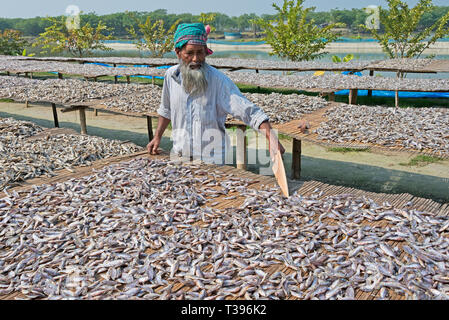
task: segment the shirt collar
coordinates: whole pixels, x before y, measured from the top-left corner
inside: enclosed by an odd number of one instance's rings
[[[178,64],[175,70],[172,75],[172,78],[179,84],[181,84],[181,76],[180,65]]]

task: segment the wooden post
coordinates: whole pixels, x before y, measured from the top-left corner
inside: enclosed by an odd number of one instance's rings
[[[292,176],[291,174],[292,179],[300,179],[301,167],[301,152],[302,154],[301,145],[301,140],[299,140],[295,138],[293,138],[292,151]]]
[[[349,96],[349,102],[350,106],[352,104],[357,104],[357,99],[358,89],[350,89]]]
[[[98,116],[98,109],[95,109],[94,115],[97,116]]]
[[[118,78],[116,74],[114,77],[114,83],[117,84],[118,82]]]
[[[30,72],[30,79],[33,79],[33,74],[34,73]]]
[[[59,124],[57,112],[55,103],[51,103],[54,120],[54,123],[55,127],[59,128]]]
[[[79,109],[80,121],[81,134],[87,134],[86,117],[85,112],[85,108],[83,107]]]
[[[125,77],[127,77],[127,82],[129,85],[130,81],[130,76],[129,75]]]
[[[28,108],[29,108],[29,104],[28,100],[26,101],[25,102],[25,107]]]
[[[396,91],[395,92],[395,107],[398,108],[399,106],[399,97],[398,93],[400,92]]]
[[[236,131],[236,139],[237,137],[236,146],[236,165],[237,169],[241,169],[246,170],[247,154],[247,139],[245,133],[246,129],[246,125],[238,125]]]
[[[372,97],[372,90],[368,90],[368,95],[367,93],[368,97]],[[372,76],[374,75],[374,70],[370,70],[369,75]]]
[[[152,124],[152,117],[150,116],[146,116],[147,120],[147,124],[148,132],[149,141],[152,142],[150,141],[154,138]]]
[[[63,74],[58,72],[58,79],[63,79]]]
[[[335,102],[335,92],[330,92],[328,95],[328,101],[333,102]]]
[[[258,75],[259,71],[259,70],[257,69],[255,70]],[[257,86],[257,90],[260,90],[260,86]]]

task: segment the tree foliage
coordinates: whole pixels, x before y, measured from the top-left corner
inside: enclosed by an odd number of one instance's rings
[[[92,55],[93,50],[98,50],[111,51],[112,49],[104,45],[104,40],[112,39],[112,36],[103,34],[103,32],[111,30],[105,25],[100,20],[95,28],[91,26],[89,22],[77,28],[68,28],[67,24],[67,20],[64,16],[59,19],[49,17],[45,18],[53,24],[47,28],[40,35],[33,44],[34,47],[41,46],[45,50],[41,53],[47,53],[49,48],[51,53],[67,51],[69,53],[74,56],[82,57]]]
[[[0,54],[5,55],[21,55],[28,43],[25,39],[24,40],[20,31],[9,29],[7,29],[2,32],[0,30]]]
[[[215,21],[216,15],[216,13],[201,13],[199,19],[198,17],[198,22],[200,22],[204,24],[205,26],[208,25],[210,26],[210,31],[212,32],[216,31],[216,28],[211,24]]]
[[[363,9],[352,8],[354,9],[335,9],[324,12],[314,12],[310,11],[307,16],[307,21],[314,20],[317,25],[324,25],[328,23],[345,23],[348,28],[355,32],[369,34],[371,32],[359,26],[365,22],[368,15]],[[80,15],[81,23],[88,23],[95,28],[100,20],[109,28],[113,29],[114,36],[119,37],[125,37],[129,35],[126,29],[132,25],[134,28],[138,29],[137,23],[125,12],[114,13],[103,15],[98,15],[92,12]],[[254,31],[255,25],[251,25],[251,20],[259,18],[267,21],[275,19],[276,14],[263,14],[259,16],[253,13],[245,14],[238,16],[229,16],[225,14],[217,12],[210,12],[216,15],[213,25],[216,29],[216,32],[233,31]],[[39,34],[45,32],[45,28],[50,26],[52,22],[40,17],[32,18],[0,18],[0,30],[9,29],[13,29],[21,31],[24,36],[39,36]],[[183,22],[198,22],[201,15],[192,15],[191,13],[169,14],[164,8],[150,12],[132,12],[143,22],[146,17],[150,16],[153,21],[163,20],[165,26],[169,26],[179,19]],[[449,11],[449,6],[439,6],[424,14],[417,27],[417,30],[422,30],[433,25],[439,19]],[[379,32],[383,32],[382,26]]]
[[[176,28],[180,21],[179,19],[174,22],[168,30],[165,29],[163,20],[157,20],[153,23],[150,16],[146,17],[145,22],[140,22],[138,18],[135,15],[131,14],[129,15],[136,21],[139,31],[143,38],[142,42],[133,25],[127,29],[132,38],[135,39],[135,44],[140,51],[149,51],[151,57],[163,57],[164,54],[173,50],[174,46],[173,39]]]
[[[255,21],[266,33],[265,41],[271,45],[273,51],[271,55],[275,54],[282,58],[286,58],[292,61],[307,61],[316,59],[327,53],[322,51],[328,43],[336,40],[340,35],[332,31],[333,28],[342,26],[338,23],[333,23],[321,28],[314,23],[314,20],[307,21],[307,16],[309,12],[314,10],[314,7],[304,9],[302,5],[304,0],[291,1],[285,0],[282,8],[273,3],[273,6],[278,12],[275,19],[268,21],[261,19]]]
[[[420,28],[420,22],[424,18],[429,19],[429,15],[432,14],[434,7],[431,0],[420,0],[415,7],[411,8],[407,4],[400,0],[387,0],[389,6],[388,10],[379,8],[379,14],[380,22],[385,32],[380,33],[375,29],[370,29],[362,25],[365,29],[369,30],[390,58],[417,58],[428,48],[438,40],[448,35],[449,31],[448,23],[449,19],[449,10],[431,25],[425,28]]]

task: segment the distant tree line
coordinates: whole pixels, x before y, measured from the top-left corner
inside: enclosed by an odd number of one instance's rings
[[[167,29],[179,20],[183,23],[188,22],[196,22],[201,21],[201,16],[188,13],[178,14],[169,14],[164,8],[150,12],[126,12],[103,15],[98,15],[94,13],[81,14],[81,24],[89,23],[93,28],[97,27],[100,21],[110,30],[112,31],[111,35],[117,38],[129,37],[128,29],[132,27],[137,30],[139,24],[135,19],[131,18],[129,13],[132,13],[142,24],[149,16],[152,21],[163,20]],[[315,24],[324,26],[338,23],[343,24],[354,33],[369,34],[369,32],[359,26],[365,23],[369,15],[362,9],[340,10],[334,9],[327,12],[309,12],[307,16],[307,21],[314,20]],[[276,14],[263,14],[259,16],[254,13],[231,17],[225,14],[216,12],[211,12],[207,14],[215,14],[215,18],[213,24],[216,33],[231,31],[261,32],[259,25],[252,22],[261,19],[267,21],[272,20],[276,18]],[[0,31],[11,29],[20,31],[23,36],[31,37],[35,37],[44,32],[46,28],[50,27],[52,23],[42,17],[37,17],[28,19],[18,18],[0,18]],[[424,14],[418,24],[417,30],[423,30],[431,26],[449,11],[449,6],[434,7],[431,11]],[[383,32],[381,25],[380,32]],[[61,18],[61,16],[54,18]]]

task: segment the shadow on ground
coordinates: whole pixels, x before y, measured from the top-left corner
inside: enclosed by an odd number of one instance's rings
[[[112,139],[124,141],[130,141],[142,147],[144,147],[149,143],[148,134],[139,133],[125,130],[119,130],[109,129],[87,125],[87,131],[89,135],[102,137],[108,139]],[[16,119],[16,120],[29,121],[46,128],[54,128],[54,124],[53,120],[39,119],[31,117],[16,114],[12,114],[4,112],[0,112],[0,117],[4,118],[9,117]],[[76,123],[63,121],[59,121],[59,127],[72,129],[79,133],[80,133],[80,126]],[[161,144],[162,149],[169,149],[171,146],[171,142],[169,138],[163,137]]]
[[[449,179],[426,175],[419,174],[373,166],[349,162],[322,159],[308,156],[301,156],[301,180],[289,180],[290,193],[298,190],[304,181],[314,180],[329,184],[354,188],[372,192],[392,194],[407,193],[417,197],[428,198],[441,203],[445,203],[449,202]],[[284,154],[284,164],[286,171],[287,177],[291,177],[291,152]],[[257,165],[249,165],[248,170],[255,173],[259,173],[260,169]]]

